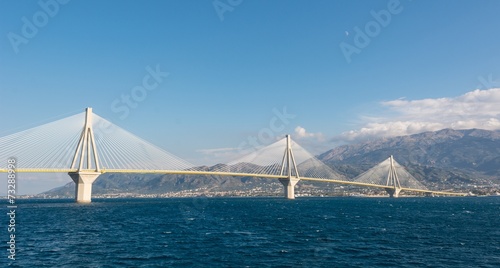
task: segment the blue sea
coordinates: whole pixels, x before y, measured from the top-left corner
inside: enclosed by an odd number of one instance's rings
[[[91,204],[77,204],[72,200],[19,200],[16,212],[16,261],[9,261],[6,243],[9,234],[5,226],[8,221],[6,205],[2,207],[2,252],[0,266],[25,267],[454,267],[500,267],[500,197],[434,198],[352,198],[300,198],[293,200],[278,198],[190,198],[168,199],[94,199]]]

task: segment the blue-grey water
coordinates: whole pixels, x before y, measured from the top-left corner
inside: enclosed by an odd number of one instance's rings
[[[96,200],[88,205],[77,204],[70,200],[40,200],[20,201],[16,214],[16,261],[8,261],[6,242],[2,243],[0,266],[11,265],[15,267],[454,267],[500,267],[500,198],[496,197],[470,198],[304,198],[289,200],[278,198],[196,198],[174,199],[122,199]],[[5,204],[2,208],[2,239],[7,242],[8,231],[4,224],[8,221]]]

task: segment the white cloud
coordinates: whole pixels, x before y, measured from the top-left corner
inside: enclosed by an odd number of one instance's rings
[[[393,116],[389,116],[384,118],[372,117],[364,122],[364,126],[357,130],[353,130],[343,133],[334,139],[338,141],[348,141],[393,136],[408,135],[428,131],[436,131],[444,128],[463,129],[477,128],[491,130],[495,130],[500,129],[500,87],[486,90],[475,90],[460,96],[451,98],[424,99],[420,100],[410,100],[400,99],[383,102],[380,104],[387,109]]]
[[[304,128],[300,126],[297,126],[294,131],[294,135],[293,137],[297,139],[312,138],[322,141],[324,139],[324,135],[321,133],[320,132],[316,133],[306,132],[308,131]]]

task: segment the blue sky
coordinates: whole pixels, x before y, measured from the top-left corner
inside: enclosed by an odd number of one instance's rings
[[[0,136],[80,112],[86,107],[94,107],[94,112],[127,130],[191,162],[203,163],[230,158],[235,149],[250,138],[268,130],[277,110],[295,116],[271,133],[278,138],[288,133],[315,154],[347,142],[393,135],[401,135],[447,127],[499,129],[500,91],[491,89],[500,87],[500,26],[500,1],[411,1],[407,0],[353,1],[227,1],[77,1],[0,1]],[[125,115],[123,96],[135,93],[135,106]],[[343,43],[356,47],[358,52],[349,55],[349,62],[341,48]],[[370,39],[357,48],[355,40],[360,38],[357,28]],[[445,117],[438,108],[454,111]],[[159,79],[151,79],[151,70],[160,74]],[[144,79],[152,90],[144,90]]]

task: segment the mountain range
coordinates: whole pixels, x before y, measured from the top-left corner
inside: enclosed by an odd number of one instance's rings
[[[396,161],[405,167],[412,175],[429,189],[442,190],[448,189],[472,191],[479,193],[491,193],[499,190],[500,182],[500,131],[491,131],[478,129],[462,130],[444,129],[439,131],[422,133],[413,135],[379,139],[360,143],[341,146],[320,154],[317,158],[341,174],[349,178],[353,178],[382,161],[393,155]],[[254,191],[259,188],[260,193],[275,194],[282,191],[281,184],[275,180],[259,178],[239,177],[167,175],[137,174],[102,174],[93,185],[93,194],[119,194],[123,193],[138,194],[161,194],[171,192],[179,192]],[[74,183],[71,182],[61,187],[53,189],[42,194],[57,196],[74,196]],[[325,188],[324,184],[299,182],[297,192],[311,188]],[[213,170],[215,167],[202,167],[207,170]]]
[[[399,164],[403,165],[416,178],[431,189],[462,188],[477,186],[495,186],[500,182],[500,131],[491,131],[478,129],[462,130],[444,129],[439,131],[422,133],[406,136],[387,138],[356,144],[341,146],[321,154],[318,158],[329,165],[335,167],[342,173],[350,177],[354,177],[392,155]]]

